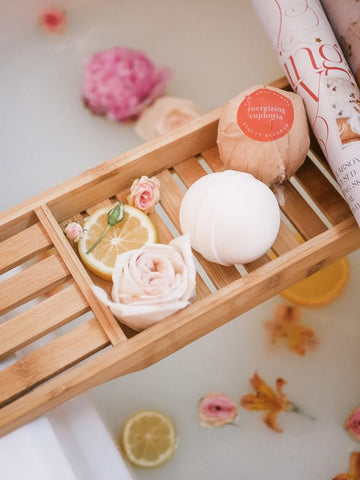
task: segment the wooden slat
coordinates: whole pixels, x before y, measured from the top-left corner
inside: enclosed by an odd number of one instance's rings
[[[14,236],[33,225],[35,223],[37,223],[37,219],[34,213],[31,209],[27,209],[23,214],[12,216],[13,217],[0,228],[0,240],[1,242],[9,238]],[[15,207],[12,209],[15,210]]]
[[[175,166],[174,165],[174,170],[178,175],[186,186],[188,188],[197,180],[206,175],[207,173],[195,157],[193,157],[186,160]]]
[[[353,219],[348,219],[331,229],[308,241],[264,266],[188,307],[130,339],[109,350],[100,353],[95,357],[30,392],[25,396],[0,409],[0,436],[40,415],[82,392],[133,370],[143,368],[161,359],[197,339],[283,290],[308,275],[354,250],[360,247],[360,230]]]
[[[79,316],[89,310],[89,306],[80,293],[76,286],[70,285],[59,292],[45,299],[26,311],[8,320],[0,325],[0,358],[1,358],[25,346]]]
[[[352,214],[348,205],[341,195],[337,191],[333,186],[318,169],[309,158],[305,162],[296,173],[296,178],[304,189],[309,195],[317,206],[331,223],[334,224],[338,223],[352,216]]]
[[[281,221],[278,235],[272,247],[272,249],[277,255],[281,255],[299,246],[299,242],[296,238],[295,234],[289,230],[283,221]]]
[[[85,298],[94,314],[109,338],[112,344],[115,345],[120,342],[126,340],[126,336],[108,308],[98,300],[92,290],[92,282],[83,265],[70,246],[60,227],[47,206],[43,206],[35,209],[36,214],[48,233],[54,245],[66,264],[75,282]]]
[[[270,256],[266,253],[257,259],[253,261],[246,264],[243,264],[243,266],[247,272],[252,272],[256,270],[260,267],[263,266],[271,260]]]
[[[162,192],[161,203],[169,217],[179,231],[181,231],[179,220],[179,208],[183,195],[182,190],[172,177],[168,171],[164,171],[159,176],[162,186]],[[231,282],[239,278],[240,275],[236,268],[232,266],[229,267],[206,261],[203,256],[194,251],[196,257],[208,275],[211,280],[217,288],[221,288]]]
[[[45,293],[69,278],[70,274],[64,263],[58,255],[54,254],[45,259],[34,264],[17,274],[0,283],[0,314],[3,314],[16,307],[32,299]]]
[[[204,159],[208,164],[213,171],[218,172],[225,170],[225,167],[220,158],[219,151],[217,146],[215,146],[202,152],[202,155]]]
[[[94,318],[85,322],[67,333],[20,359],[15,363],[0,371],[0,406],[1,406],[17,397],[21,394],[70,367],[109,345],[109,340],[95,319]]]
[[[286,181],[283,185],[282,194],[283,192],[284,202],[280,204],[281,209],[285,214],[289,220],[305,239],[309,239],[327,230],[327,227],[305,200],[290,182]]]
[[[47,249],[51,245],[51,241],[41,225],[37,223],[0,243],[0,274],[24,262]]]

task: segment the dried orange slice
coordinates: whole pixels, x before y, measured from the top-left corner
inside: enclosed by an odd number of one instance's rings
[[[87,253],[90,248],[102,234],[107,225],[107,216],[112,207],[105,207],[98,210],[87,218],[83,226],[84,232],[78,243],[78,250],[81,259],[88,269],[100,277],[106,280],[111,280],[114,266],[117,255],[126,251],[140,248],[147,244],[156,243],[158,239],[157,230],[154,224],[148,216],[137,208],[128,205],[124,205],[124,218],[110,229],[98,245],[91,252]]]
[[[151,468],[159,466],[168,461],[175,451],[177,439],[175,428],[170,418],[159,411],[147,410],[140,410],[129,417],[122,428],[121,439],[121,445],[127,459],[135,465],[140,467]]]
[[[280,293],[284,298],[296,304],[306,307],[320,307],[330,303],[338,297],[342,292],[347,284],[349,279],[350,269],[348,258],[344,257],[325,267],[312,275],[288,288]]]

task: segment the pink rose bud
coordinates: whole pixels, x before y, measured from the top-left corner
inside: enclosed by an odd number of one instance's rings
[[[348,417],[345,422],[344,428],[348,430],[348,431],[351,436],[357,440],[360,441],[360,406],[358,406]]]
[[[217,393],[210,393],[200,400],[198,409],[199,415],[199,421],[202,426],[207,427],[219,427],[233,422],[237,415],[237,407],[234,401],[226,395]]]
[[[133,183],[130,189],[130,194],[127,198],[128,204],[137,208],[147,214],[151,212],[156,204],[160,199],[160,184],[159,180],[155,177],[148,178],[147,176],[143,176],[139,179],[136,179]]]
[[[67,19],[65,11],[60,8],[56,7],[51,7],[53,8],[48,8],[43,11],[39,16],[38,22],[40,26],[45,32],[49,33],[53,33],[57,34],[62,33],[65,31]]]
[[[68,240],[75,242],[75,243],[79,241],[83,232],[83,228],[82,227],[79,223],[75,222],[70,222],[72,223],[67,224],[64,229],[64,233]]]

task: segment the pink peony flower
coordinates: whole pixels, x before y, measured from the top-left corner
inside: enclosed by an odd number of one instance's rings
[[[109,307],[112,312],[121,322],[138,331],[143,330],[190,304],[191,298],[195,295],[196,271],[188,235],[183,235],[172,240],[169,245],[159,244],[146,245],[140,249],[127,251],[117,256],[113,274],[112,302],[109,300],[105,291],[99,287],[93,286],[93,291],[102,302]]]
[[[38,21],[40,26],[45,32],[50,33],[56,33],[54,34],[62,33],[65,31],[67,19],[65,11],[60,8],[56,7],[51,7],[53,8],[48,8],[43,11],[39,16]]]
[[[150,140],[158,137],[186,124],[191,121],[200,116],[202,112],[199,106],[189,100],[178,98],[165,96],[158,99],[151,105],[144,110],[138,120],[135,129],[140,138],[146,140]]]
[[[164,94],[166,86],[170,77],[170,70],[166,68],[157,68],[143,52],[122,47],[117,47],[94,54],[86,63],[82,90],[82,94],[85,105],[95,114],[104,115],[113,120],[120,122],[139,115],[145,107],[149,105],[154,99]]]
[[[198,409],[199,415],[199,421],[202,426],[207,427],[219,427],[233,422],[237,415],[237,407],[234,401],[226,395],[218,393],[210,393],[200,400]]]
[[[156,204],[160,199],[160,184],[159,180],[155,177],[148,178],[147,176],[143,176],[139,179],[136,179],[131,186],[130,190],[130,194],[127,198],[129,205],[133,206],[141,210],[145,213],[150,213]]]
[[[360,441],[360,406],[358,406],[348,417],[345,422],[344,428],[345,427],[348,431],[351,436],[357,440]]]
[[[74,243],[78,242],[81,237],[83,233],[83,227],[77,222],[71,222],[65,226],[64,231],[65,236],[71,241],[76,242]]]

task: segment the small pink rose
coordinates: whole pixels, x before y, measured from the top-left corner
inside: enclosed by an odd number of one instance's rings
[[[160,199],[160,184],[159,180],[155,177],[148,178],[147,176],[143,176],[139,179],[136,179],[131,186],[130,190],[130,194],[127,198],[128,204],[137,208],[147,214],[151,212],[156,204]]]
[[[135,129],[140,138],[146,140],[150,140],[158,137],[186,124],[203,114],[201,108],[190,100],[173,97],[164,96],[159,98],[151,105],[143,111],[136,124]]]
[[[83,233],[83,227],[77,222],[71,222],[65,226],[64,231],[65,235],[68,239],[69,240],[74,242],[78,242],[81,237]]]
[[[62,33],[65,31],[67,19],[65,11],[60,8],[56,7],[51,7],[53,8],[48,8],[43,11],[39,16],[38,22],[40,26],[45,32],[49,33],[53,33],[57,34]]]
[[[351,436],[357,440],[360,441],[360,406],[358,406],[348,417],[345,422],[344,428],[348,430],[348,431]]]
[[[199,421],[202,426],[207,427],[219,427],[233,422],[237,415],[237,406],[233,400],[224,394],[216,393],[210,393],[200,400],[198,409],[199,415]]]

